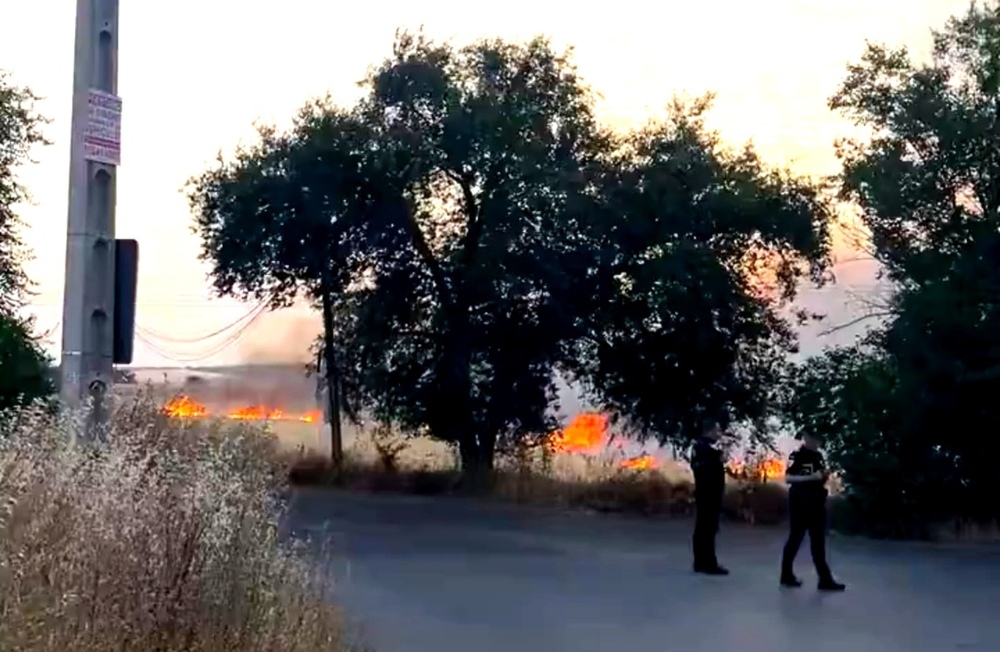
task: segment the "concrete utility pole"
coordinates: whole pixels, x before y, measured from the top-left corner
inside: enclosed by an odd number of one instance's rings
[[[105,419],[104,398],[113,381],[114,326],[116,169],[120,162],[121,100],[117,97],[119,0],[77,0],[67,243],[64,299],[61,368],[61,394],[67,405],[77,407],[88,397],[95,400],[94,424]]]

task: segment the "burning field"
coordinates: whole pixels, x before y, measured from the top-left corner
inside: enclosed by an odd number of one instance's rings
[[[622,448],[608,434],[608,418],[604,415],[593,413],[581,413],[572,419],[564,429],[552,434],[550,438],[550,446],[555,452],[570,454],[593,454],[609,448]],[[638,455],[624,457],[619,464],[623,469],[638,470],[652,470],[658,466],[657,460],[651,454],[643,453]]]
[[[305,423],[318,423],[322,417],[321,412],[317,410],[297,414],[287,412],[282,409],[259,405],[246,406],[214,414],[204,405],[185,395],[179,395],[166,404],[162,410],[169,416],[180,418],[197,418],[220,417],[232,420],[273,422],[278,421],[293,421]]]
[[[454,491],[458,481],[454,451],[442,442],[425,438],[409,439],[393,433],[386,434],[364,429],[345,428],[344,439],[347,467],[333,474],[321,411],[307,409],[316,402],[305,387],[294,387],[291,382],[275,386],[251,386],[244,379],[227,387],[205,382],[175,389],[170,401],[165,394],[163,412],[178,419],[224,419],[267,423],[284,449],[295,456],[288,479],[297,486],[327,485],[331,482],[360,491],[392,491],[430,495]],[[689,514],[692,494],[690,469],[659,448],[646,449],[616,434],[607,415],[584,411],[572,418],[564,428],[548,435],[545,448],[535,449],[529,458],[498,459],[496,484],[491,493],[495,498],[604,511],[625,511],[646,514]],[[786,502],[785,487],[768,481],[784,475],[784,466],[779,459],[749,458],[728,464],[731,481],[726,501],[728,515],[758,523],[781,521]]]
[[[188,394],[179,394],[172,397],[162,408],[163,412],[172,417],[183,419],[224,419],[233,421],[266,423],[275,435],[281,448],[290,451],[305,449],[319,451],[323,449],[321,432],[322,414],[320,410],[295,410],[288,407],[278,407],[264,402],[250,403],[250,394],[244,395],[228,396],[229,401],[219,397],[214,401],[209,399],[204,402]],[[241,397],[246,403],[238,402]]]
[[[635,471],[649,471],[661,468],[662,462],[648,452],[630,455],[624,453],[624,444],[609,434],[609,421],[606,416],[596,413],[581,413],[572,419],[565,428],[552,434],[549,439],[550,450],[568,456],[594,456],[604,454],[612,458],[619,469]],[[164,406],[163,411],[169,416],[188,419],[201,418],[222,418],[237,421],[257,421],[279,424],[283,423],[320,424],[323,414],[318,410],[295,412],[283,408],[264,405],[250,405],[224,410],[213,410],[188,395],[181,394],[176,396]],[[766,459],[750,463],[739,461],[730,462],[728,470],[733,477],[763,481],[782,477],[784,473],[784,464],[778,459]]]
[[[609,422],[607,416],[596,413],[583,413],[578,415],[562,430],[553,434],[550,441],[553,449],[562,453],[593,454],[602,450],[615,449],[621,453],[625,446],[610,436],[608,430]],[[784,477],[785,465],[780,459],[770,458],[762,459],[738,460],[730,461],[727,465],[727,470],[732,477],[748,480],[766,481]],[[626,456],[620,461],[619,466],[624,469],[637,470],[651,470],[660,467],[660,462],[653,455],[644,452],[638,455]]]
[[[310,424],[319,424],[323,414],[317,410],[301,413],[294,413],[281,408],[262,405],[251,405],[218,412],[214,412],[205,405],[184,394],[172,398],[163,408],[165,414],[178,418],[222,418],[239,421],[282,422],[296,422]],[[612,442],[608,434],[608,420],[603,414],[583,413],[574,418],[566,428],[551,435],[550,442],[552,450],[566,454],[595,454],[607,449]],[[620,468],[640,471],[656,469],[659,463],[652,455],[645,453],[620,459]]]

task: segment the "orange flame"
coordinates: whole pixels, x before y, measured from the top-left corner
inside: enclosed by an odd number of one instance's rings
[[[597,413],[582,413],[575,416],[564,429],[554,433],[550,436],[549,443],[553,450],[564,453],[584,453],[592,451],[605,443],[607,439],[608,417]],[[656,459],[646,453],[638,456],[626,459],[621,462],[621,468],[632,470],[650,470],[657,467]]]
[[[775,479],[784,477],[786,470],[786,466],[784,461],[776,458],[763,460],[759,465],[760,470],[765,479]]]
[[[314,410],[298,417],[298,420],[307,423],[314,423],[318,421],[322,418],[322,413],[318,410]]]
[[[312,411],[297,415],[288,414],[284,410],[259,406],[248,406],[227,412],[224,417],[231,420],[248,421],[298,421],[306,423],[316,423],[323,417],[320,411]],[[164,413],[170,416],[180,418],[198,418],[211,416],[208,408],[198,403],[186,395],[180,395],[169,402],[163,409]]]
[[[727,464],[727,469],[731,475],[744,479],[760,481],[765,481],[772,480],[784,477],[785,473],[785,464],[781,459],[773,458],[766,458],[756,461],[752,461],[748,463],[743,461],[732,461]]]
[[[648,454],[644,454],[639,456],[624,460],[622,463],[622,468],[630,470],[653,470],[657,465],[655,458]]]
[[[570,423],[563,430],[552,434],[550,438],[550,444],[555,451],[562,452],[585,452],[593,449],[601,445],[605,438],[609,419],[604,415],[593,413],[581,413],[572,419]]]
[[[208,412],[207,408],[184,395],[179,395],[169,402],[163,409],[164,413],[170,416],[183,418],[200,417],[206,416]]]
[[[247,420],[258,421],[265,420],[272,421],[285,419],[285,415],[283,411],[279,409],[273,409],[262,406],[248,406],[231,411],[226,415],[228,419],[237,420]]]

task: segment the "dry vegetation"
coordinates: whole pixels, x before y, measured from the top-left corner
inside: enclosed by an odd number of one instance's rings
[[[679,465],[647,470],[622,469],[620,457],[612,453],[592,455],[551,455],[538,449],[500,459],[488,498],[512,502],[605,512],[686,516],[694,513],[693,483],[689,473]],[[291,453],[289,481],[296,486],[323,486],[373,492],[394,492],[430,495],[451,493],[457,490],[459,477],[453,457],[425,445],[424,450],[417,452],[423,442],[409,442],[374,431],[357,437],[346,452],[346,463],[341,473],[334,473],[326,454],[305,448]],[[784,521],[787,513],[787,492],[782,484],[735,478],[729,485],[724,509],[727,518],[752,524],[776,524]]]
[[[693,481],[687,467],[667,462],[655,469],[637,470],[622,468],[622,455],[610,449],[594,454],[544,454],[536,449],[500,459],[490,493],[483,498],[524,504],[661,517],[694,515]],[[456,455],[441,443],[423,439],[404,439],[381,430],[349,431],[344,472],[334,474],[315,424],[272,424],[283,444],[291,485],[315,486],[360,491],[444,495],[460,490]],[[730,478],[724,504],[724,516],[730,520],[751,525],[773,526],[787,522],[788,492],[781,480],[762,481],[759,477],[744,475]],[[844,534],[862,534],[857,508],[846,498],[835,475],[830,484],[831,496],[828,507],[830,528]],[[941,541],[995,541],[1000,539],[998,527],[948,521],[935,527],[930,538]]]
[[[622,469],[623,455],[609,446],[596,454],[543,454],[537,449],[501,459],[489,498],[525,504],[653,516],[693,515],[693,488],[689,470],[679,465],[665,464],[654,470]],[[257,423],[275,433],[268,445],[276,443],[293,485],[329,487],[363,491],[442,495],[458,490],[457,460],[455,453],[442,443],[421,438],[405,439],[387,430],[344,425],[348,462],[342,474],[331,473],[322,425],[290,419]],[[315,397],[310,395],[313,381],[304,378],[299,367],[254,368],[250,371],[168,383],[153,377],[142,379],[147,387],[119,387],[128,392],[154,392],[160,404],[189,393],[208,406],[210,414],[225,414],[232,408],[253,405],[278,406],[291,413],[315,408]],[[781,481],[762,482],[752,477],[732,478],[723,508],[729,520],[766,526],[785,522],[787,514],[787,492]],[[860,534],[858,510],[834,486],[829,508],[831,527],[845,534]],[[958,539],[997,540],[996,525],[987,531],[961,523],[948,522],[935,528],[933,538],[952,541]]]
[[[288,543],[280,533],[281,509],[277,494],[284,470],[275,464],[274,439],[254,425],[175,421],[161,416],[152,401],[141,397],[116,410],[106,447],[72,446],[70,436],[78,424],[34,410],[5,418],[0,438],[0,649],[27,652],[186,651],[326,652],[353,649],[339,611],[332,603],[328,580],[320,574],[303,546]]]
[[[546,455],[537,449],[501,459],[490,497],[513,502],[608,512],[622,512],[649,515],[688,515],[693,513],[693,488],[689,471],[677,465],[650,470],[623,470],[621,455],[609,449],[595,454]],[[458,486],[457,456],[442,443],[418,438],[405,438],[381,428],[360,428],[344,423],[347,463],[342,474],[332,473],[320,424],[291,421],[270,421],[266,426],[275,432],[284,456],[290,463],[292,484],[300,486],[324,486],[363,491],[411,493],[429,495],[453,493]],[[298,366],[227,373],[200,380],[193,376],[180,382],[159,383],[154,375],[140,380],[152,381],[162,403],[183,394],[208,407],[210,413],[224,413],[232,407],[261,404],[293,411],[315,408],[314,381],[305,378]],[[730,519],[757,524],[773,524],[785,521],[788,494],[780,483],[745,480],[732,481],[724,509]]]

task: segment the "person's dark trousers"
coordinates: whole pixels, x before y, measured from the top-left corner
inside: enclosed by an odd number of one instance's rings
[[[781,572],[783,578],[794,578],[793,568],[794,560],[804,537],[808,533],[810,540],[810,550],[817,574],[821,582],[832,581],[832,574],[826,559],[826,537],[827,517],[825,503],[805,503],[798,504],[792,503],[790,511],[790,529],[789,536],[783,551]]]
[[[711,497],[696,499],[696,518],[693,539],[694,565],[695,569],[713,569],[719,566],[716,554],[716,536],[718,531],[721,512],[721,501]]]

